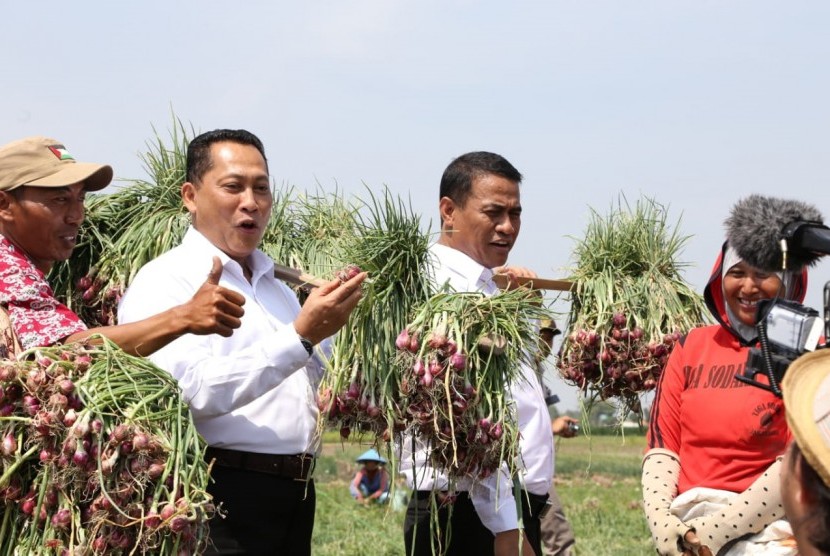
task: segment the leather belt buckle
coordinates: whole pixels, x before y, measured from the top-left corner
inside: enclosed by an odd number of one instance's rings
[[[266,456],[267,467],[261,471],[289,479],[301,482],[308,482],[313,464],[314,458],[307,454],[293,454],[291,455],[286,455]]]
[[[416,490],[414,493],[415,498],[420,501],[433,499],[439,508],[453,505],[457,501],[458,493],[456,492],[450,492],[445,490],[441,491],[433,490]]]
[[[311,475],[315,461],[313,457],[307,454],[299,454],[295,456],[289,456],[293,459],[293,463],[296,467],[294,473],[292,473],[295,481],[303,482],[307,482]]]

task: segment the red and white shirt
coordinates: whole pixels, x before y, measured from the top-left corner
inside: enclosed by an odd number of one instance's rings
[[[0,235],[0,304],[6,307],[22,349],[53,345],[71,334],[88,329],[76,314],[57,300],[44,275],[21,250],[14,245],[4,236]]]

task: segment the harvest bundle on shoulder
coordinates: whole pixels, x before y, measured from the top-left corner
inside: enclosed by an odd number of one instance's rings
[[[421,229],[419,217],[400,201],[388,194],[372,200],[350,215],[354,222],[351,234],[342,234],[336,250],[337,256],[370,273],[371,281],[364,284],[364,294],[345,328],[335,337],[328,370],[320,389],[321,429],[337,429],[343,439],[357,439],[385,447],[394,461],[389,442],[413,435],[430,446],[432,465],[451,476],[491,474],[503,462],[514,462],[519,438],[506,384],[516,379],[518,365],[538,345],[534,323],[543,311],[535,294],[523,288],[488,297],[479,293],[445,293],[433,282],[429,250],[430,236]],[[330,265],[341,263],[332,255]]]
[[[487,477],[505,463],[515,471],[519,434],[515,412],[508,393],[510,381],[520,380],[519,364],[530,359],[529,347],[536,345],[535,321],[544,313],[533,293],[520,289],[489,296],[478,293],[439,293],[418,309],[414,318],[400,334],[396,343],[398,350],[394,365],[400,376],[400,400],[406,432],[418,437],[428,447],[432,466],[452,478],[467,476]]]
[[[682,334],[703,322],[706,314],[703,299],[682,278],[681,271],[684,265],[677,258],[687,238],[680,235],[677,227],[669,227],[665,208],[650,199],[641,199],[633,207],[620,203],[604,216],[593,211],[583,238],[577,240],[572,277],[573,283],[568,328],[559,356],[559,370],[565,380],[581,389],[588,397],[617,398],[627,410],[640,411],[639,394],[655,388],[671,350]]]

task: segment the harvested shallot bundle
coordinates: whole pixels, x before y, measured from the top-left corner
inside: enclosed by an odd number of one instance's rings
[[[416,437],[430,449],[432,466],[444,472],[451,479],[466,476],[487,477],[505,462],[511,474],[516,471],[519,433],[513,406],[508,393],[511,381],[522,380],[520,364],[529,362],[537,345],[536,321],[547,313],[539,305],[536,293],[520,289],[489,296],[478,293],[438,293],[417,309],[415,317],[396,338],[398,353],[395,363],[400,375],[400,405],[404,410],[405,433]]]
[[[102,337],[98,346],[76,344],[28,350],[18,361],[0,361],[0,430],[4,431],[0,459],[0,491],[3,497],[0,554],[201,554],[208,541],[208,521],[216,511],[207,490],[208,466],[204,459],[205,442],[198,434],[174,378],[145,359],[130,356]]]
[[[615,398],[621,402],[624,416],[630,410],[640,412],[639,395],[655,387],[671,350],[682,334],[704,322],[706,313],[703,299],[683,279],[680,272],[684,265],[676,259],[687,238],[680,236],[677,227],[669,228],[664,207],[649,199],[642,199],[633,208],[621,203],[604,217],[593,211],[584,238],[578,241],[574,256],[576,262],[571,278],[573,282],[568,330],[559,355],[559,370],[564,380],[577,386],[588,396],[597,396],[602,399]]]

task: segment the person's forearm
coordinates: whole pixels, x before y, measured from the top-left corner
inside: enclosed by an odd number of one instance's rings
[[[668,450],[655,448],[648,451],[643,459],[641,480],[643,496],[643,508],[657,553],[663,556],[678,555],[684,552],[683,541],[689,541],[697,547],[697,538],[687,536],[689,532],[694,533],[694,528],[685,523],[672,513],[671,504],[677,493],[677,486],[681,468],[678,454]]]
[[[744,491],[731,499],[729,503],[712,514],[695,518],[689,521],[689,525],[695,527],[700,542],[714,553],[720,553],[723,548],[750,534],[757,533],[775,521],[784,517],[784,513],[780,490],[780,477],[781,458],[779,458]],[[722,526],[729,523],[729,527]]]
[[[72,334],[65,339],[65,343],[82,341],[95,334],[99,334],[114,342],[124,351],[132,355],[146,357],[167,345],[186,332],[185,320],[179,317],[180,308],[176,307],[162,313],[137,322],[114,326],[97,327]]]
[[[513,529],[496,534],[494,540],[494,556],[535,556],[535,552],[530,544],[526,535],[521,535],[521,545],[519,535],[520,531],[517,529]]]

